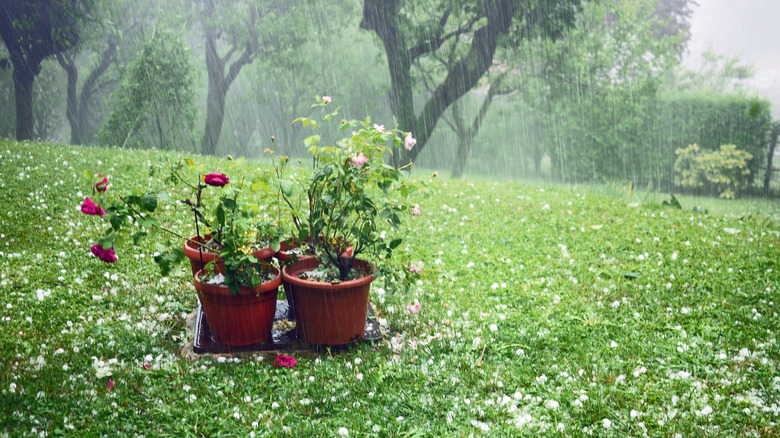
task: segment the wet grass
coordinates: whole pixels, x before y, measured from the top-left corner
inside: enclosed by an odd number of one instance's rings
[[[88,250],[102,228],[100,220],[78,211],[90,185],[81,178],[83,170],[108,173],[116,184],[154,184],[147,165],[170,157],[158,152],[84,148],[0,141],[0,203],[0,434],[7,436],[418,436],[769,436],[776,435],[780,393],[777,300],[780,227],[743,201],[711,201],[726,211],[752,211],[750,215],[693,212],[693,203],[681,198],[684,210],[665,207],[654,199],[631,198],[589,189],[490,181],[434,179],[430,191],[418,197],[422,215],[412,221],[407,251],[426,265],[419,284],[407,294],[371,291],[386,331],[384,342],[338,354],[301,354],[295,369],[275,369],[269,356],[187,362],[178,353],[186,338],[185,317],[198,303],[186,276],[161,279],[152,261],[153,241],[137,251],[121,248],[116,265],[102,264]],[[203,169],[225,171],[238,176],[268,169],[253,163],[205,158]],[[404,308],[416,299],[423,305],[419,314],[411,315]]]

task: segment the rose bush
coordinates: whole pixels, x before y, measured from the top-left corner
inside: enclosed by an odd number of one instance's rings
[[[386,155],[399,147],[412,148],[416,142],[411,133],[403,133],[397,130],[386,130],[383,125],[372,124],[369,118],[362,122],[341,120],[339,130],[350,134],[333,145],[322,146],[319,131],[321,126],[337,116],[339,108],[327,110],[331,100],[324,97],[312,107],[320,110],[321,119],[299,118],[293,122],[314,128],[316,133],[305,140],[309,152],[313,157],[310,175],[302,170],[291,177],[285,173],[290,162],[287,157],[272,158],[277,178],[277,193],[291,217],[294,228],[292,240],[306,243],[321,259],[321,268],[332,272],[329,278],[335,281],[349,280],[360,274],[352,269],[354,259],[367,257],[376,265],[379,272],[397,285],[405,283],[411,273],[403,268],[402,262],[391,257],[403,240],[402,218],[420,214],[419,206],[408,201],[409,197],[418,191],[418,183],[426,184],[425,180],[414,180],[400,170],[385,163]],[[352,253],[344,253],[351,244]]]
[[[182,243],[186,241],[204,251],[218,252],[220,260],[219,270],[223,271],[224,283],[235,294],[241,286],[256,286],[269,276],[270,266],[252,255],[252,251],[262,245],[279,248],[279,235],[275,224],[259,220],[257,214],[261,209],[260,200],[270,200],[270,190],[262,178],[268,179],[268,175],[259,175],[250,183],[231,184],[229,177],[223,173],[209,173],[193,182],[189,179],[195,166],[193,160],[181,160],[171,164],[152,166],[149,173],[153,175],[164,170],[168,175],[164,180],[167,185],[187,187],[188,196],[175,202],[164,189],[145,193],[131,189],[108,190],[108,179],[100,174],[92,178],[92,195],[98,202],[87,197],[81,207],[84,214],[107,217],[110,226],[90,251],[101,260],[110,263],[117,262],[117,257],[114,248],[129,240],[136,244],[150,233],[161,231],[177,237],[169,247],[159,247],[154,259],[164,275],[181,272],[175,269],[184,258]],[[159,202],[175,207],[176,212],[192,219],[194,227],[191,233],[184,235],[162,225],[156,216]],[[213,273],[215,266],[211,263],[205,267]]]

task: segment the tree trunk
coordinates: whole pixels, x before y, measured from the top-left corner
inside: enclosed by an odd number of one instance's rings
[[[764,193],[768,195],[773,171],[773,157],[775,152],[778,139],[780,136],[780,122],[773,123],[773,129],[771,130],[769,146],[767,160],[767,166],[765,175],[764,180]]]
[[[206,123],[201,145],[201,150],[203,155],[215,155],[217,146],[221,133],[224,117],[224,111],[226,95],[226,89],[218,83],[214,84],[210,78],[209,85]],[[211,70],[208,75],[211,76]],[[216,82],[222,82],[218,80]]]
[[[14,67],[13,77],[15,92],[16,126],[16,140],[33,140],[33,129],[34,123],[32,106],[33,98],[33,85],[35,77],[31,70],[25,69],[21,69]]]
[[[425,105],[419,117],[415,117],[410,69],[413,59],[421,54],[434,52],[441,47],[441,41],[431,41],[426,45],[414,48],[408,46],[403,33],[397,27],[397,12],[401,6],[397,0],[364,0],[363,16],[360,27],[367,30],[373,30],[383,43],[386,52],[391,79],[391,102],[393,111],[401,130],[411,132],[418,142],[411,151],[399,150],[393,157],[393,165],[403,165],[417,157],[431,136],[438,121],[448,107],[472,88],[492,64],[492,58],[498,44],[499,37],[507,32],[519,7],[513,0],[499,0],[484,3],[484,14],[488,22],[473,33],[472,42],[468,53],[448,70],[446,78],[441,82]],[[441,18],[444,23],[449,16],[449,9]]]

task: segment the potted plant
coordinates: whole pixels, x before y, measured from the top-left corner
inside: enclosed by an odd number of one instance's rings
[[[188,184],[176,167],[172,167],[168,182],[182,182],[192,189],[193,197],[174,202],[165,191],[143,193],[131,190],[119,191],[107,191],[107,180],[99,174],[93,187],[93,195],[99,202],[86,198],[81,210],[88,214],[107,217],[111,225],[91,251],[103,261],[113,262],[117,260],[114,246],[126,240],[129,231],[135,244],[149,232],[163,231],[185,241],[185,248],[193,249],[198,265],[192,267],[194,283],[206,317],[216,341],[228,345],[247,345],[267,341],[270,337],[276,305],[276,293],[281,282],[280,271],[262,258],[269,257],[278,249],[279,237],[273,237],[274,228],[266,222],[258,222],[256,213],[261,208],[249,200],[244,187],[255,188],[246,184],[233,185],[225,174],[209,173],[195,184]],[[194,219],[195,235],[192,239],[163,225],[155,214],[158,210],[158,200],[185,207],[184,211]],[[160,247],[155,259],[164,275],[171,273],[184,254],[180,246],[174,244],[167,248]],[[206,188],[217,197],[206,202],[203,196]],[[269,248],[275,241],[276,249]],[[139,226],[128,226],[131,222]]]
[[[304,140],[312,157],[312,166],[307,178],[291,178],[285,174],[289,161],[286,157],[272,158],[276,172],[279,203],[291,213],[295,234],[288,239],[306,245],[312,257],[302,258],[293,256],[286,260],[281,274],[294,303],[298,335],[307,343],[321,345],[344,345],[355,341],[364,335],[370,287],[375,278],[384,277],[399,286],[407,283],[411,276],[392,256],[394,250],[402,243],[401,218],[419,212],[418,207],[406,200],[416,189],[415,183],[398,169],[385,163],[385,155],[395,147],[413,148],[415,141],[410,133],[403,134],[396,130],[387,130],[367,119],[362,122],[341,120],[340,129],[350,134],[332,146],[322,146],[319,133]],[[331,98],[325,96],[312,108],[318,108],[323,116],[319,122],[305,117],[294,121],[317,128],[338,115],[338,108],[332,112],[326,110]]]

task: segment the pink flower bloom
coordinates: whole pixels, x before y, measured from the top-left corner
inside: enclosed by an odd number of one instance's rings
[[[417,140],[416,139],[412,137],[412,133],[410,131],[405,138],[405,147],[407,150],[411,150],[415,145]]]
[[[143,367],[145,370],[149,370],[150,365],[147,363],[146,362],[143,366]]]
[[[411,214],[414,216],[420,216],[421,213],[419,209],[419,205],[418,204],[414,204],[413,209],[412,207]]]
[[[278,354],[274,363],[274,366],[283,367],[294,368],[298,361],[292,356]]]
[[[378,132],[383,133],[385,132],[385,128],[384,125],[380,125],[374,124],[373,126]]]
[[[433,173],[433,177],[438,177],[439,173],[440,172],[436,171]]]
[[[81,207],[81,211],[86,214],[90,215],[94,215],[105,216],[106,212],[91,200],[90,198],[86,197]]]
[[[114,252],[114,248],[104,249],[100,243],[94,244],[91,248],[91,252],[101,260],[107,263],[115,263],[118,259]]]
[[[322,96],[322,101],[325,103],[331,103],[332,99],[331,96]]]
[[[115,381],[112,380],[114,379],[109,379],[107,383],[106,382],[106,387],[107,387],[109,391],[113,389],[115,385]]]
[[[103,177],[102,181],[100,181],[94,184],[93,187],[96,191],[100,192],[104,192],[106,191],[108,186],[108,182],[107,177]],[[102,175],[103,174],[98,174],[97,176],[99,179]]]
[[[421,305],[417,299],[415,299],[414,303],[410,304],[406,307],[406,310],[412,315],[414,315],[418,313],[421,309]]]
[[[409,267],[409,271],[410,273],[419,274],[421,273],[423,268],[424,268],[424,264],[421,260],[416,264],[412,263]]]
[[[355,156],[352,156],[351,160],[350,160],[352,165],[357,167],[360,168],[369,161],[369,158],[364,156],[362,153],[359,154]]]
[[[223,174],[211,173],[204,176],[204,182],[208,185],[216,187],[222,187],[229,183],[229,177]]]

